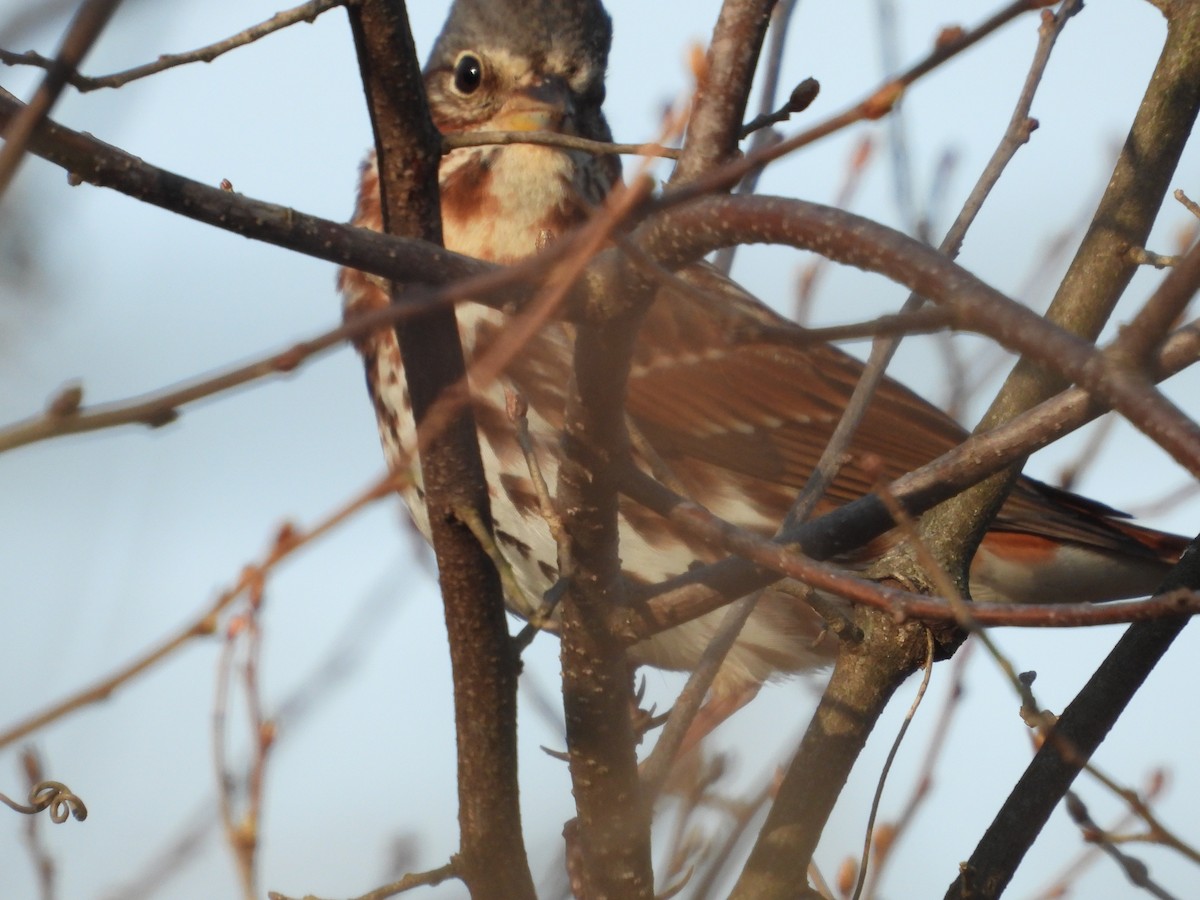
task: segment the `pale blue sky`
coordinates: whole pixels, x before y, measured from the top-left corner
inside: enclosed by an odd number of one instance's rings
[[[41,444],[0,457],[0,601],[4,625],[0,725],[9,723],[109,671],[187,621],[264,551],[281,520],[312,523],[376,477],[383,465],[357,359],[344,348],[283,379],[188,409],[179,423],[157,432],[130,429]],[[355,670],[292,730],[285,726],[269,770],[261,881],[264,889],[332,896],[362,893],[383,880],[389,845],[397,835],[419,833],[414,868],[443,864],[456,845],[452,715],[440,609],[426,564],[414,557],[398,505],[384,502],[285,567],[268,584],[263,682],[268,709],[276,708],[321,660],[365,599],[384,591],[386,614],[357,629]],[[61,170],[30,160],[6,202],[5,216],[22,215],[42,268],[34,279],[0,279],[0,422],[31,414],[66,380],[82,379],[88,401],[118,399],[285,346],[337,322],[333,267],[185,221],[107,191],[67,186]],[[349,216],[357,165],[370,136],[344,14],[334,12],[204,66],[189,66],[122,89],[65,98],[55,116],[167,169],[336,220]],[[210,716],[218,643],[198,644],[112,698],[38,734],[50,776],[66,782],[89,802],[90,820],[46,829],[66,898],[106,897],[159,852],[179,822],[212,795]],[[1018,156],[967,242],[962,263],[1002,290],[1019,291],[1050,237],[1081,216],[1098,195],[1154,60],[1163,29],[1158,11],[1142,0],[1092,2],[1067,28],[1034,111],[1043,126]],[[977,657],[934,799],[892,869],[888,897],[940,896],[1028,757],[1026,732],[993,666]],[[941,216],[953,212],[1001,134],[1033,50],[1037,17],[1029,16],[919,85],[905,105],[918,191],[923,194],[943,150],[959,153]],[[618,140],[653,138],[659,109],[685,89],[687,48],[711,29],[717,0],[610,1],[616,29],[607,108]],[[1164,817],[1189,837],[1200,780],[1193,758],[1198,724],[1175,686],[1195,683],[1196,636],[1191,633],[1153,677],[1098,758],[1109,773],[1136,786],[1155,764],[1176,767]],[[805,0],[796,14],[783,83],[814,75],[823,87],[805,123],[861,97],[881,75],[873,2]],[[218,39],[275,13],[278,0],[127,5],[88,60],[87,72],[104,72]],[[806,720],[818,679],[772,687],[721,731],[721,746],[739,753],[735,782],[748,788],[767,776]],[[550,884],[562,822],[570,813],[566,769],[538,748],[563,746],[556,727],[526,707],[523,769],[526,827],[539,879]],[[1042,703],[1061,709],[1117,635],[1105,632],[998,635],[1021,669],[1037,669]],[[1134,507],[1184,482],[1185,476],[1166,456],[1123,427],[1082,489],[1116,506]],[[905,691],[867,751],[822,846],[819,861],[830,875],[845,853],[856,853],[876,770],[911,691]],[[829,202],[855,139],[873,126],[828,141],[767,174],[761,189]],[[895,308],[905,292],[879,279],[837,270],[826,277],[815,312],[822,321],[844,321]],[[994,7],[978,0],[920,0],[899,5],[901,59],[917,59],[942,25],[979,23]],[[205,850],[160,896],[190,898],[235,896],[234,866],[214,832]],[[743,250],[735,275],[784,309],[801,259],[791,251]],[[1031,854],[1010,895],[1025,897],[1080,846],[1061,813]],[[941,666],[884,803],[885,816],[904,802],[950,672]],[[34,881],[15,815],[0,814],[0,861],[5,897],[33,897]],[[896,372],[932,399],[945,399],[935,353],[916,343],[903,351]],[[854,206],[895,225],[888,159],[881,151]],[[552,688],[557,669],[555,641],[541,638],[530,653],[526,677]],[[446,2],[412,3],[413,28],[423,54],[440,26]],[[1196,875],[1165,853],[1138,850],[1167,885],[1186,892]],[[1119,875],[1103,864],[1080,888],[1080,896],[1131,897]],[[1167,253],[1185,214],[1169,202],[1152,248]],[[1194,146],[1173,183],[1200,197]],[[1034,459],[1030,470],[1051,478],[1069,450],[1056,448]],[[1195,505],[1154,521],[1162,528],[1196,530]],[[0,791],[17,792],[17,757],[0,753]],[[649,691],[666,707],[677,678],[650,671]],[[1115,803],[1090,784],[1084,792],[1098,820],[1108,821]],[[25,96],[31,76],[5,69],[0,84]],[[1195,411],[1195,376],[1173,387],[1174,396]],[[26,41],[51,51],[59,26]],[[1156,282],[1145,274],[1128,293],[1134,303]],[[428,895],[455,899],[465,892],[450,884]],[[0,23],[22,4],[0,0]]]

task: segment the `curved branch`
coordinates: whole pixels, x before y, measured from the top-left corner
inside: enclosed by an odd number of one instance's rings
[[[729,242],[780,243],[816,252],[834,261],[883,274],[936,302],[951,313],[955,327],[981,333],[1089,390],[1113,406],[1193,474],[1200,476],[1200,428],[1156,390],[1144,374],[1112,363],[1086,341],[1054,325],[1003,295],[926,245],[859,216],[801,201],[777,197],[707,197],[646,223],[634,233],[644,250],[667,268],[678,268]],[[1186,285],[1200,284],[1200,250],[1197,246],[1170,272]]]

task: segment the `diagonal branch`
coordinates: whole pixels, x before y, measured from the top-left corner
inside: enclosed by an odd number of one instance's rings
[[[85,0],[73,18],[56,56],[49,63],[48,69],[33,98],[5,131],[5,145],[0,150],[0,197],[4,194],[24,155],[31,138],[46,118],[68,81],[69,77],[95,42],[121,0]]]
[[[946,893],[947,900],[999,897],[1036,836],[1073,781],[1189,619],[1170,617],[1132,625],[1058,720],[1056,726],[1013,789],[959,875]],[[1200,588],[1200,553],[1194,541],[1181,561],[1162,584],[1160,595],[1176,588]]]
[[[1169,3],[1167,38],[1113,173],[1088,230],[1046,314],[1047,320],[1094,342],[1139,265],[1130,251],[1144,246],[1200,110],[1200,3]],[[960,579],[988,521],[995,515],[1021,468],[1017,466],[983,483],[935,511],[922,526],[924,536],[945,568]],[[977,428],[982,431],[1002,423],[1061,389],[1064,371],[1032,356],[1019,361]]]

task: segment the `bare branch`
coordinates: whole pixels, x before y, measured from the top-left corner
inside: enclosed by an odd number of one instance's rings
[[[1168,17],[1167,38],[1111,178],[1089,228],[1047,312],[1046,319],[1093,342],[1138,267],[1127,252],[1132,247],[1144,247],[1200,108],[1200,6],[1193,3],[1172,4]],[[940,560],[961,579],[977,540],[1002,503],[1020,467],[1015,467],[965,493],[931,515],[923,527]],[[1032,357],[1019,361],[978,426],[979,431],[1000,424],[1061,389],[1063,376],[1075,378],[1042,359]]]
[[[326,534],[368,505],[393,493],[397,487],[396,479],[390,474],[370,485],[367,489],[304,532],[289,526],[281,528],[271,548],[260,562],[246,566],[235,583],[220,594],[198,617],[154,648],[99,681],[0,733],[0,749],[82,707],[107,699],[117,690],[174,653],[180,647],[196,639],[210,636],[216,631],[219,617],[251,584],[262,581],[268,572],[298,550]]]
[[[224,39],[188,52],[160,55],[155,61],[103,76],[89,77],[77,72],[78,61],[65,71],[67,83],[82,93],[105,88],[119,88],[131,82],[183,65],[199,62],[208,63],[230,51],[254,42],[286,27],[303,22],[312,23],[321,14],[334,8],[356,4],[360,0],[310,0],[298,6],[278,13],[266,20]],[[16,53],[0,49],[0,63],[11,65],[28,65],[54,71],[57,61],[34,52]]]
[[[947,900],[970,897],[996,897],[1002,892],[1025,853],[1066,791],[1146,678],[1188,622],[1188,618],[1166,618],[1132,625],[1060,717],[1053,731],[1054,739],[1046,741],[1015,786],[946,895]],[[1200,555],[1195,541],[1161,586],[1160,595],[1178,588],[1200,588]]]
[[[453,672],[457,753],[461,875],[475,900],[533,898],[534,889],[522,832],[517,775],[516,695],[519,660],[510,643],[500,576],[467,524],[455,511],[467,510],[490,527],[491,511],[473,412],[468,403],[455,404],[446,421],[430,422],[430,415],[443,393],[464,381],[466,369],[453,308],[440,305],[424,316],[396,323],[395,330],[418,431],[428,435],[418,451],[431,539],[437,559]],[[348,10],[374,134],[384,232],[440,243],[442,238],[438,173],[441,138],[431,119],[404,0],[366,0]],[[389,284],[393,304],[404,290],[402,281]]]
[[[442,148],[444,153],[459,148],[494,145],[531,144],[579,150],[598,155],[614,154],[633,155],[678,159],[681,151],[655,142],[638,144],[605,142],[557,132],[537,132],[521,131],[509,132],[483,131],[479,132],[456,132],[442,136]]]
[[[762,44],[776,0],[725,0],[715,27],[689,125],[683,153],[671,178],[673,184],[685,183],[729,160],[735,154],[748,97]]]
[[[652,284],[626,290],[621,300],[625,314],[580,325],[575,340],[572,381],[564,416],[563,457],[559,470],[558,498],[570,558],[559,560],[560,574],[569,585],[561,603],[561,657],[570,769],[578,817],[568,839],[568,854],[579,853],[579,874],[587,896],[653,897],[654,883],[650,851],[650,810],[638,779],[632,721],[633,693],[624,643],[611,630],[607,611],[625,605],[617,536],[618,478],[626,450],[624,388],[641,313],[653,295]],[[578,266],[563,279],[563,293],[650,189],[651,182],[643,176],[627,189],[617,188],[585,233],[590,242],[580,247]]]
[[[976,435],[938,459],[890,484],[885,490],[902,502],[905,509],[916,516],[969,485],[1088,422],[1105,410],[1091,401],[1086,392],[1076,388],[1055,397],[991,432]],[[775,579],[761,574],[743,560],[728,559],[677,579],[649,601],[636,618],[622,619],[618,626],[631,642],[710,611]],[[893,528],[893,520],[876,496],[868,496],[786,532],[784,539],[800,546],[811,558],[826,559]],[[1179,333],[1165,346],[1158,373],[1162,378],[1200,359],[1200,329],[1190,328]],[[678,500],[656,483],[631,472],[621,489],[665,517],[673,516]],[[983,603],[971,607],[980,621],[989,624]],[[693,513],[686,509],[680,527]]]
[[[72,20],[55,57],[31,101],[5,130],[5,143],[0,149],[0,198],[4,194],[24,155],[33,135],[45,119],[67,83],[68,73],[72,72],[90,49],[121,0],[85,0]]]

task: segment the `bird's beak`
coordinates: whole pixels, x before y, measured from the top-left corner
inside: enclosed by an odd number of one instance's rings
[[[500,130],[513,131],[545,131],[556,132],[563,131],[564,122],[573,117],[574,105],[569,87],[561,78],[544,78],[535,83],[520,88],[513,92],[494,119],[496,125]]]

